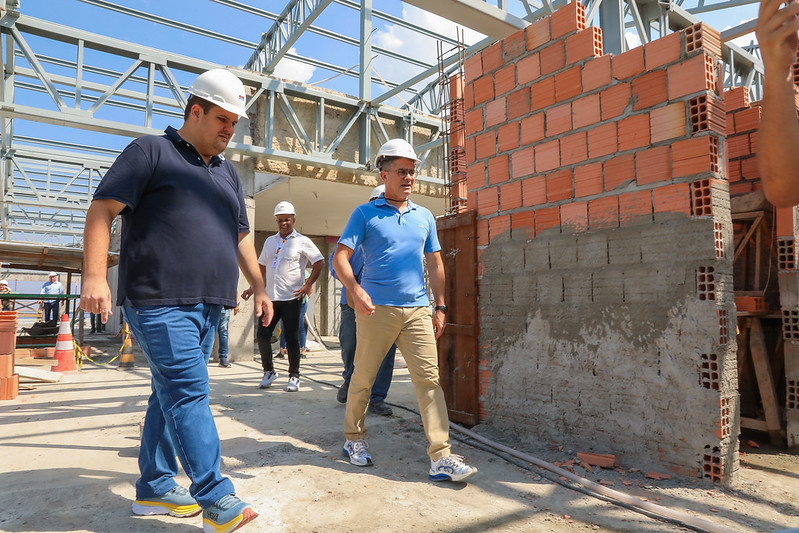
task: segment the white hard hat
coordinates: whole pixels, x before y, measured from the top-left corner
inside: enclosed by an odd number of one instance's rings
[[[378,151],[375,161],[375,167],[380,168],[382,163],[382,159],[388,157],[398,157],[411,159],[418,163],[420,160],[417,156],[412,146],[406,140],[397,138],[398,139],[392,139],[383,144]]]
[[[373,188],[373,189],[370,196],[370,201],[378,197],[385,192],[385,184],[381,184]]]
[[[285,201],[280,201],[276,206],[274,212],[274,216],[287,214],[290,215],[296,215],[295,209],[293,205],[289,202]]]
[[[238,77],[226,69],[211,69],[197,77],[188,90],[189,94],[197,96],[214,104],[229,112],[234,113],[242,117],[247,118],[245,107],[246,100],[244,85]]]
[[[55,271],[51,271],[48,275],[50,277],[54,276],[58,276],[58,275]]]
[[[0,279],[0,285],[6,285],[6,286],[8,285],[8,281],[4,279]]]

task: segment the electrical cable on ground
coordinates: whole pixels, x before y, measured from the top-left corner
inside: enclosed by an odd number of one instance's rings
[[[564,487],[655,519],[677,525],[702,533],[737,533],[733,529],[696,517],[684,512],[648,502],[602,485],[587,479],[528,454],[513,449],[479,435],[451,421],[449,427],[466,436],[466,438],[455,435],[455,439],[493,454],[510,463],[537,474]],[[421,415],[415,410],[396,403],[386,402],[390,406],[407,411],[417,416]],[[527,463],[557,474],[557,478],[534,471]],[[303,376],[307,380],[338,389],[339,386],[325,381]],[[561,477],[565,478],[575,484],[564,482]]]

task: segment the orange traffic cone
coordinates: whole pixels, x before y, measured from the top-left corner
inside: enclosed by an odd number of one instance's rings
[[[77,371],[75,352],[73,342],[73,338],[70,327],[68,314],[64,314],[61,319],[55,349],[55,359],[59,362],[50,369],[53,371],[62,372]]]

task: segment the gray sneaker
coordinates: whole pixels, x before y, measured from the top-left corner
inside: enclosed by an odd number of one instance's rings
[[[452,454],[435,461],[431,460],[431,467],[429,473],[429,479],[433,481],[461,481],[477,473],[477,468],[467,465],[464,461],[463,457]]]
[[[164,494],[148,498],[137,498],[132,505],[132,512],[137,515],[156,515],[167,514],[176,517],[191,517],[199,514],[202,510],[195,500],[190,495],[188,490],[181,486],[175,486]]]
[[[365,440],[359,439],[354,441],[346,440],[343,449],[343,454],[349,458],[351,464],[358,466],[372,466],[373,464],[370,455],[367,450],[368,446]]]
[[[272,371],[268,371],[264,373],[264,375],[258,387],[262,389],[269,388],[278,376],[277,372]]]
[[[203,529],[204,533],[228,533],[238,529],[254,519],[259,515],[251,506],[234,495],[230,494],[222,497],[209,507],[203,510]]]

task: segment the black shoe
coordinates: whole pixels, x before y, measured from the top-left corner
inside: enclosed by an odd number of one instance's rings
[[[393,409],[382,400],[374,402],[370,402],[368,410],[373,413],[382,416],[391,416],[393,413]]]
[[[349,381],[345,381],[338,390],[337,395],[337,401],[340,403],[346,403],[347,401],[348,393]]]

